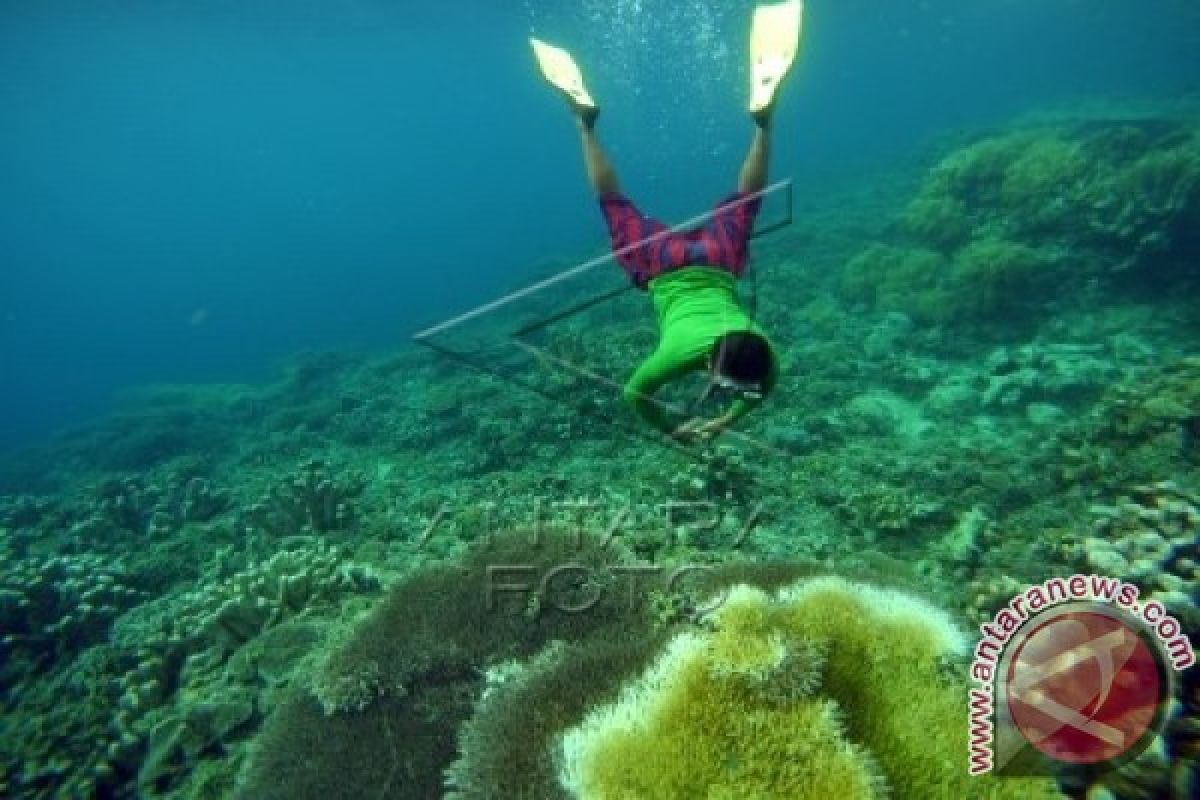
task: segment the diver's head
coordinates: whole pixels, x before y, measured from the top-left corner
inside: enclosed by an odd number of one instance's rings
[[[725,333],[716,339],[711,349],[709,359],[711,388],[729,389],[751,399],[761,399],[768,390],[767,384],[772,362],[771,348],[764,336],[752,331],[740,330]]]

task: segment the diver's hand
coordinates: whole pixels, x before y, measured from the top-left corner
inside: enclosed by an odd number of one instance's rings
[[[688,443],[698,439],[698,430],[707,422],[699,418],[694,418],[686,421],[674,429],[670,435],[674,439],[679,442]]]
[[[726,429],[732,421],[732,417],[728,415],[721,416],[704,422],[696,429],[695,434],[703,440],[713,439]]]
[[[731,420],[728,414],[709,420],[697,418],[691,419],[679,426],[672,433],[672,438],[683,442],[706,441],[717,436],[727,427]]]

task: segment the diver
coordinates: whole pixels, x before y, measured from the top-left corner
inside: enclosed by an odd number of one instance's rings
[[[790,70],[798,45],[802,4],[797,0],[757,8],[751,34],[752,91],[748,110],[755,126],[751,145],[740,170],[737,191],[721,200],[702,225],[687,231],[672,232],[664,223],[643,214],[621,191],[616,173],[603,151],[594,130],[600,109],[585,89],[581,73],[568,52],[535,39],[531,41],[545,78],[566,97],[580,133],[587,176],[606,220],[615,259],[635,286],[651,294],[660,333],[657,347],[633,373],[623,388],[623,397],[646,423],[681,442],[702,441],[715,437],[761,403],[776,385],[779,369],[775,347],[738,301],[734,285],[747,269],[748,245],[767,179],[771,121],[777,90]],[[708,381],[697,405],[716,392],[732,392],[733,398],[726,411],[710,419],[679,414],[653,397],[664,386],[694,371],[705,371]]]

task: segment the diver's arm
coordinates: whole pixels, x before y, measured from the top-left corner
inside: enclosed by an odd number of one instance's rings
[[[740,419],[760,405],[760,401],[751,402],[743,398],[739,398],[732,403],[728,411],[717,419],[725,420],[726,425],[730,424]]]
[[[679,422],[663,403],[654,399],[653,394],[684,371],[669,352],[660,347],[640,365],[623,389],[623,398],[644,421],[663,433],[672,434],[676,431]]]
[[[709,439],[718,435],[758,405],[759,401],[752,402],[742,399],[737,399],[726,413],[709,420],[698,422],[689,432],[697,438]]]
[[[641,418],[659,431],[668,434],[673,434],[678,426],[662,405],[651,396],[645,395],[632,390],[627,386],[625,392],[625,400],[630,403]]]
[[[662,403],[654,399],[652,395],[653,391],[659,387],[650,388],[638,385],[632,379],[623,389],[623,399],[632,407],[639,417],[661,432],[669,434],[673,433],[677,427],[676,422]]]

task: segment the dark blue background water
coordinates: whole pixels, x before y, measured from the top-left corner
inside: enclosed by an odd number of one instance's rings
[[[656,0],[427,3],[374,0],[197,0],[186,2],[5,0],[0,18],[0,446],[12,446],[102,411],[115,389],[148,381],[229,381],[265,377],[279,359],[301,348],[394,346],[419,327],[486,299],[532,269],[599,245],[602,225],[585,188],[573,131],[562,106],[536,76],[526,39],[531,32],[574,50],[605,110],[601,127],[630,193],[650,211],[675,220],[696,213],[729,188],[751,129],[743,115],[745,42],[752,2]],[[1192,0],[809,0],[802,60],[779,113],[775,176],[795,175],[802,191],[829,178],[886,169],[933,132],[1000,120],[1051,103],[1093,98],[1171,98],[1195,91],[1200,74],[1200,13]]]

